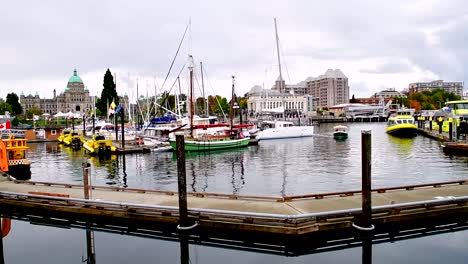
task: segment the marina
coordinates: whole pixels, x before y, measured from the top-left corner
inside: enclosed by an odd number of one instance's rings
[[[438,141],[426,137],[400,138],[385,134],[385,123],[349,123],[348,128],[349,138],[345,141],[336,141],[333,136],[334,124],[323,124],[316,127],[316,135],[306,138],[260,141],[258,145],[239,149],[200,153],[188,152],[186,156],[187,176],[188,219],[198,225],[189,235],[197,241],[250,241],[252,250],[263,252],[267,240],[269,250],[289,248],[293,254],[342,245],[351,239],[360,244],[359,231],[352,226],[361,218],[361,174],[360,134],[362,129],[372,129],[372,223],[376,228],[373,237],[395,229],[411,233],[422,228],[432,229],[439,224],[450,222],[458,227],[466,209],[468,191],[465,177],[466,157],[445,156]],[[164,232],[168,236],[178,233],[176,226],[180,220],[177,191],[177,158],[173,152],[168,152],[112,156],[108,159],[87,156],[83,151],[60,145],[55,142],[31,144],[32,178],[28,181],[1,181],[0,186],[4,213],[14,219],[46,223],[50,221],[71,226],[94,227],[98,230],[119,230],[128,233]],[[82,163],[89,163],[90,200],[84,198]],[[299,246],[312,235],[321,243],[306,248]],[[440,173],[441,163],[450,166],[450,173]],[[275,165],[282,159],[280,175]],[[223,247],[230,247],[236,242],[222,243]],[[429,164],[425,161],[429,156],[434,162]],[[285,245],[284,236],[291,237]],[[297,166],[297,164],[312,164],[308,166]]]

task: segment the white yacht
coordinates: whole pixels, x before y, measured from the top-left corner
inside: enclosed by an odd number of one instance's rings
[[[314,132],[314,126],[294,126],[293,122],[287,121],[264,121],[263,123],[265,127],[264,129],[256,133],[256,139],[260,140],[277,139],[289,138],[308,137],[313,136]]]

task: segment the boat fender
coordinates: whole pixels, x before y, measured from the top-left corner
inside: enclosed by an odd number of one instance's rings
[[[1,232],[2,238],[6,237],[9,233],[11,229],[11,219],[9,218],[2,218],[1,221]]]

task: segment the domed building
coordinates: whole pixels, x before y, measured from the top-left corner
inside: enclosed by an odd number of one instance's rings
[[[57,96],[55,88],[53,91],[53,99],[40,99],[38,93],[34,96],[31,95],[25,96],[21,93],[20,98],[20,102],[23,108],[24,114],[33,107],[39,108],[43,113],[47,113],[53,115],[59,112],[67,113],[68,112],[78,113],[82,115],[88,113],[92,108],[92,98],[90,97],[88,89],[84,85],[82,79],[78,76],[76,68],[69,79],[65,90]]]

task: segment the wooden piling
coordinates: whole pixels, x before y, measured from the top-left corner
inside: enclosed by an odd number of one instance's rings
[[[362,217],[360,225],[361,227],[368,228],[372,227],[371,221],[372,219],[372,213],[371,190],[371,130],[362,130],[361,133],[362,162]]]
[[[122,149],[125,149],[125,145],[124,130],[124,120],[125,116],[124,115],[124,111],[123,107],[122,107],[120,115],[121,117],[121,130],[122,138],[121,145]],[[117,130],[117,127],[116,128]]]
[[[178,178],[179,212],[179,227],[185,227],[189,226],[188,219],[187,199],[186,180],[186,171],[185,152],[184,139],[184,135],[176,135],[176,144],[177,164]]]
[[[89,175],[90,163],[84,163],[82,164],[83,172],[83,180],[84,198],[86,199],[90,199],[90,192],[89,179]]]

